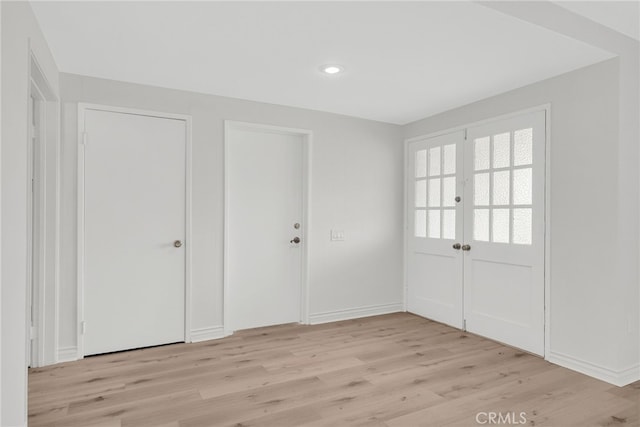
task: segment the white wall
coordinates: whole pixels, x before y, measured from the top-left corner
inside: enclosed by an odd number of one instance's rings
[[[215,329],[222,326],[223,206],[223,120],[234,120],[313,130],[310,248],[310,312],[314,321],[363,313],[351,310],[371,309],[371,313],[402,309],[402,289],[400,285],[402,274],[403,208],[402,195],[403,153],[401,129],[397,126],[320,112],[132,84],[66,74],[60,74],[63,106],[62,190],[60,347],[63,354],[70,354],[76,343],[76,145],[77,101],[193,115],[193,234],[191,246],[193,256],[192,279],[192,330]],[[346,242],[330,242],[328,231],[333,228],[345,229]]]
[[[2,167],[2,195],[2,291],[2,363],[1,367],[2,383],[2,426],[26,426],[27,360],[26,350],[27,240],[27,191],[28,187],[27,166],[27,131],[30,49],[38,60],[53,92],[58,93],[58,70],[27,2],[1,2],[2,16]]]
[[[582,362],[592,365],[594,373],[612,380],[626,367],[620,365],[620,337],[616,332],[622,329],[627,330],[627,309],[614,284],[622,280],[619,267],[620,243],[617,232],[620,203],[618,167],[619,153],[618,103],[619,61],[614,59],[516,90],[410,124],[405,127],[405,137],[412,137],[450,128],[551,102],[550,184],[550,269],[550,351],[547,356],[575,368]]]
[[[604,253],[616,252],[618,277],[611,277],[607,286],[609,295],[615,295],[615,305],[601,309],[610,323],[609,335],[615,336],[615,343],[611,350],[617,362],[614,372],[606,370],[598,372],[604,378],[613,375],[621,379],[620,383],[631,382],[640,378],[640,224],[640,124],[640,42],[571,12],[551,2],[484,2],[486,6],[616,54],[619,59],[617,116],[618,128],[616,169],[608,172],[617,174],[617,185],[615,189],[618,205],[610,212],[616,219],[615,229],[610,230],[617,235],[618,244],[616,248],[593,248]],[[587,363],[577,367],[586,372],[598,371],[598,367]]]

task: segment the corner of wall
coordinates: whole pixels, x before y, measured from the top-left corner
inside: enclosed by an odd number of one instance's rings
[[[224,327],[220,325],[221,326],[216,326],[192,329],[190,333],[190,342],[194,343],[199,342],[217,339],[223,338],[230,335],[224,331]]]
[[[62,347],[58,348],[56,362],[54,363],[60,363],[78,360],[79,359],[78,350],[77,346],[71,346],[67,347]]]
[[[401,301],[397,303],[374,305],[368,306],[356,307],[348,309],[317,313],[310,314],[309,319],[309,323],[313,325],[318,324],[359,318],[387,314],[399,312],[404,312],[404,305]]]
[[[607,367],[589,362],[576,357],[552,351],[547,355],[546,360],[557,365],[573,370],[620,387],[630,384],[640,379],[640,363],[618,370],[614,370]]]

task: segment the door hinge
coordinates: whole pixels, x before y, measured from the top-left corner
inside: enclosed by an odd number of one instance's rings
[[[463,321],[463,331],[465,331],[466,333],[467,329],[467,321],[465,318]]]
[[[88,145],[87,144],[88,139],[88,135],[87,132],[82,132],[81,144],[84,146]]]
[[[30,329],[30,340],[34,340],[37,336],[37,328],[35,326],[31,326]]]
[[[86,323],[87,322],[84,321],[80,322],[80,331],[83,336],[86,332]]]
[[[464,140],[466,141],[468,137],[468,131],[466,128],[464,131]]]

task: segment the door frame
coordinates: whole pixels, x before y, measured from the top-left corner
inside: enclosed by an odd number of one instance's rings
[[[310,210],[311,196],[311,159],[313,134],[311,130],[285,127],[256,123],[228,120],[224,120],[224,215],[223,280],[223,326],[225,335],[229,335],[234,332],[229,311],[230,299],[230,293],[228,273],[229,269],[229,195],[231,191],[229,184],[228,173],[229,169],[228,146],[230,142],[230,133],[234,130],[243,130],[266,131],[272,133],[301,136],[303,141],[302,154],[302,221],[304,225],[304,242],[302,246],[300,287],[300,323],[309,325],[309,296],[308,281],[309,267],[311,216]]]
[[[181,120],[185,122],[185,240],[185,270],[184,274],[185,300],[184,339],[186,343],[191,342],[191,322],[192,264],[191,266],[192,252],[191,246],[192,238],[192,118],[188,115],[110,106],[90,103],[78,103],[77,144],[77,294],[77,324],[76,328],[77,344],[77,359],[84,359],[84,284],[85,218],[84,212],[85,202],[84,194],[85,168],[85,148],[87,141],[84,125],[86,112],[90,110],[136,115],[168,119]]]
[[[28,104],[34,98],[37,104],[37,128],[32,127],[33,118],[31,105],[28,106],[27,153],[27,236],[27,274],[26,338],[28,366],[38,367],[57,362],[58,345],[59,251],[60,223],[59,218],[60,167],[59,130],[59,99],[53,90],[40,65],[35,53],[28,45]],[[32,138],[35,130],[38,134],[39,155],[37,159]],[[38,212],[33,211],[33,202],[38,199]],[[40,182],[32,184],[31,180],[35,178],[37,172]],[[38,252],[37,263],[34,264],[34,254]],[[31,313],[33,310],[34,316],[32,325]],[[36,271],[37,283],[33,279]]]
[[[415,142],[459,131],[465,131],[469,128],[511,118],[530,113],[544,111],[545,115],[545,181],[544,185],[545,191],[544,199],[545,203],[544,216],[544,312],[544,356],[546,360],[550,352],[550,333],[551,281],[550,277],[551,265],[550,253],[551,241],[551,189],[550,185],[551,181],[551,103],[544,104],[461,125],[416,136],[404,140],[404,208],[403,277],[403,291],[404,311],[407,312],[408,302],[408,277],[409,231],[408,226],[409,222],[408,215],[411,214],[407,206],[410,197],[408,168],[409,164],[409,145]]]
[[[28,155],[29,160],[28,177],[30,188],[28,202],[28,269],[27,273],[29,285],[28,290],[29,297],[28,302],[30,309],[31,317],[28,324],[27,336],[30,343],[28,356],[31,367],[44,366],[44,319],[45,307],[44,303],[45,287],[46,231],[47,225],[45,220],[46,204],[45,190],[47,182],[46,175],[46,138],[44,130],[45,114],[46,108],[44,95],[33,78],[30,82],[29,110]],[[33,139],[37,140],[37,149],[33,142]]]

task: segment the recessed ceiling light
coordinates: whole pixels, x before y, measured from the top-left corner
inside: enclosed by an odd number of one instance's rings
[[[320,69],[323,73],[333,75],[338,74],[344,71],[344,69],[342,66],[333,64],[327,64],[329,65],[324,65],[320,67]]]

